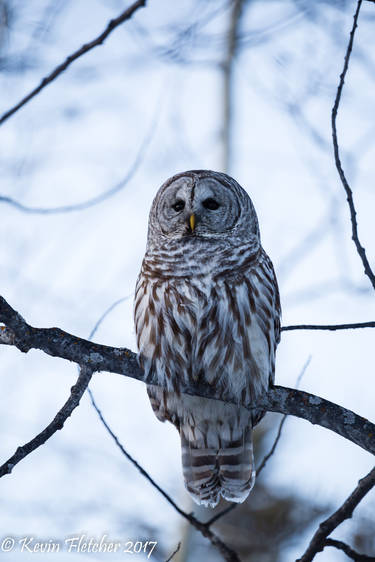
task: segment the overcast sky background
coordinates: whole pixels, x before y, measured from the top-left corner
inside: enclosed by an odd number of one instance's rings
[[[164,180],[178,171],[204,168],[222,170],[223,76],[219,63],[223,60],[229,15],[226,2],[148,0],[148,5],[115,31],[103,45],[84,56],[0,128],[0,193],[30,207],[54,208],[88,201],[122,182],[133,169],[131,179],[110,198],[85,210],[48,214],[26,213],[0,201],[0,254],[1,294],[34,326],[57,327],[86,338],[100,316],[115,300],[128,296],[104,321],[94,338],[99,343],[136,349],[131,309],[134,288],[145,247],[148,211],[155,193]],[[373,292],[352,242],[348,206],[334,164],[331,143],[330,117],[356,2],[304,2],[300,1],[247,1],[241,24],[238,56],[234,65],[233,87],[232,156],[229,171],[250,194],[258,213],[263,245],[273,261],[279,279],[284,323],[335,323],[374,320],[375,312]],[[13,474],[1,479],[1,534],[62,539],[85,531],[89,536],[160,541],[160,554],[169,554],[178,542],[181,519],[111,443],[86,396],[63,430],[16,467]],[[0,33],[0,112],[7,110],[79,46],[97,36],[127,5],[120,0],[10,1],[10,27]],[[370,329],[344,332],[284,332],[278,351],[276,382],[293,387],[304,363],[312,357],[300,387],[374,420],[375,393],[373,359],[374,335]],[[373,45],[375,6],[364,1],[338,119],[338,128],[343,164],[354,193],[361,239],[370,260],[374,264],[374,203],[375,119],[374,92],[375,52]],[[275,455],[264,474],[271,485],[337,508],[374,463],[371,455],[331,432],[290,417]],[[2,462],[49,423],[66,399],[77,375],[75,366],[32,350],[26,356],[11,347],[1,349],[0,437]],[[181,475],[179,436],[171,425],[159,423],[152,414],[143,383],[106,373],[95,375],[91,386],[101,410],[128,450],[183,507],[191,508]],[[282,555],[287,562],[301,554],[313,532],[314,527]],[[330,562],[345,560],[344,555],[328,548],[315,559]],[[358,510],[366,517],[374,513],[374,498],[369,493]],[[335,534],[344,540],[350,530],[351,520]],[[16,552],[3,557],[10,562],[21,560]],[[64,553],[52,559],[70,562],[72,556]],[[280,418],[272,416],[275,433]],[[34,553],[29,560],[43,559]]]

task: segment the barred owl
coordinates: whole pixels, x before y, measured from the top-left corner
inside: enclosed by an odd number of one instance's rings
[[[157,192],[150,211],[147,246],[136,288],[134,311],[139,360],[146,376],[153,374],[161,386],[148,385],[147,389],[153,410],[160,421],[169,420],[180,432],[183,470],[186,488],[197,503],[214,507],[221,497],[233,502],[244,502],[253,485],[255,476],[251,430],[264,414],[260,409],[246,410],[240,403],[251,404],[266,392],[274,380],[275,350],[280,338],[280,308],[278,286],[271,261],[261,246],[257,216],[250,198],[240,185],[228,175],[211,171],[200,170],[180,173],[167,180]],[[220,393],[221,398],[237,397],[239,405],[185,394],[180,391],[181,383],[191,384],[204,382]]]

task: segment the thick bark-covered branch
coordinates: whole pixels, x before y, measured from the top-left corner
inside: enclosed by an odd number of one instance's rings
[[[345,520],[351,518],[354,510],[364,497],[375,485],[375,468],[373,468],[366,476],[359,481],[356,488],[340,507],[340,508],[327,519],[320,524],[318,529],[314,535],[307,549],[301,558],[296,562],[311,562],[317,553],[323,550],[328,536]]]
[[[34,349],[38,349],[54,357],[59,357],[90,368],[93,372],[104,371],[121,374],[151,384],[157,384],[157,380],[150,377],[146,379],[138,364],[136,354],[125,348],[116,348],[98,344],[77,337],[57,328],[35,328],[30,325],[0,296],[0,322],[6,325],[0,331],[0,343],[13,345],[24,352]],[[375,455],[375,425],[351,411],[320,397],[298,390],[274,386],[259,404],[243,405],[249,409],[261,407],[268,411],[294,415],[335,432]],[[238,403],[237,397],[219,395],[216,390],[205,384],[198,384],[189,386],[181,384],[181,392],[234,403]]]
[[[115,29],[124,22],[132,17],[135,11],[146,5],[146,0],[138,0],[125,10],[116,18],[110,20],[103,32],[93,40],[83,45],[77,50],[66,58],[65,61],[55,68],[50,74],[43,78],[40,84],[35,88],[17,104],[3,114],[0,118],[0,125],[1,125],[16,112],[44,89],[49,84],[53,81],[63,72],[76,60],[94,48],[102,44],[111,33]]]

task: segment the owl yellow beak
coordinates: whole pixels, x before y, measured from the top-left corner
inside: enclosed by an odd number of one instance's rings
[[[189,222],[191,230],[192,231],[194,231],[195,225],[195,216],[196,215],[192,214],[190,216]]]

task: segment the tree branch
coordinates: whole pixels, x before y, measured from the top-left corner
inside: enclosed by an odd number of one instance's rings
[[[165,562],[170,562],[179,551],[181,546],[181,542],[179,542],[176,548],[168,558]]]
[[[311,562],[317,553],[323,551],[327,537],[345,520],[351,518],[354,510],[367,493],[375,486],[375,468],[373,468],[366,476],[359,481],[357,486],[350,496],[346,500],[338,510],[332,514],[329,518],[322,522],[313,537],[307,549],[301,558],[296,562]]]
[[[80,399],[87,388],[89,395],[92,404],[102,424],[121,452],[149,482],[168,502],[177,512],[206,537],[228,562],[240,562],[236,552],[230,548],[214,533],[209,529],[209,525],[198,520],[194,516],[183,511],[174,501],[155,481],[143,467],[130,455],[106,421],[94,398],[93,394],[88,387],[91,378],[93,373],[92,368],[80,367],[80,374],[76,385],[72,387],[69,399],[50,424],[44,430],[28,443],[18,449],[14,455],[0,467],[0,477],[11,472],[14,466],[39,446],[45,443],[57,430],[62,428],[66,420],[71,414],[74,408],[78,406]],[[119,304],[125,301],[129,297],[124,297],[114,302],[100,317],[90,334],[90,338],[94,335],[104,318]],[[0,327],[0,343],[14,345],[14,337],[13,332],[5,327]],[[25,322],[20,316],[14,313],[14,322]],[[178,549],[172,554],[170,560],[177,553]]]
[[[42,445],[55,433],[63,428],[65,422],[79,404],[80,400],[86,389],[93,374],[91,369],[86,366],[81,366],[80,373],[77,382],[71,389],[70,395],[68,399],[47,427],[29,442],[22,446],[18,447],[16,451],[4,464],[0,466],[0,477],[11,473],[13,467],[32,452]]]
[[[350,546],[343,542],[338,540],[332,539],[326,539],[323,546],[331,546],[343,551],[347,556],[356,562],[375,562],[375,557],[365,555],[357,552],[353,550]]]
[[[356,213],[352,191],[348,182],[341,164],[337,134],[336,122],[341,96],[353,46],[354,38],[361,6],[363,0],[358,0],[357,7],[354,15],[352,28],[344,60],[344,66],[342,71],[332,112],[331,119],[335,163],[343,186],[347,196],[347,201],[349,206],[352,229],[352,238],[364,267],[364,272],[368,277],[375,290],[375,275],[368,261],[365,249],[360,243],[358,235],[358,227],[356,217]]]
[[[103,32],[98,37],[86,44],[70,55],[48,75],[44,77],[40,84],[35,88],[17,104],[3,114],[0,118],[0,125],[1,125],[27,103],[44,89],[49,84],[53,81],[63,72],[76,60],[94,48],[102,44],[111,33],[116,28],[127,20],[131,18],[135,11],[139,8],[145,6],[147,0],[138,0],[125,10],[116,18],[110,20]]]
[[[56,207],[31,207],[24,204],[11,197],[0,195],[0,203],[4,203],[9,205],[22,212],[29,214],[38,214],[43,215],[60,214],[85,210],[90,208],[107,200],[122,190],[134,176],[143,160],[146,151],[152,139],[156,129],[157,121],[160,115],[160,103],[158,103],[151,124],[142,141],[137,153],[126,174],[118,183],[96,196],[76,204],[67,205],[63,205]]]
[[[106,430],[122,453],[137,469],[148,481],[167,501],[173,508],[195,528],[212,543],[213,546],[219,550],[227,562],[239,562],[238,554],[231,549],[214,533],[209,528],[209,524],[200,521],[190,513],[186,512],[179,507],[171,497],[149,474],[127,451],[111,428],[108,424],[96,403],[92,393],[89,390],[91,401],[93,406]]]
[[[125,348],[118,348],[97,344],[77,337],[57,328],[35,328],[30,325],[0,296],[0,322],[6,325],[5,329],[0,330],[0,343],[13,345],[24,352],[34,349],[38,349],[52,356],[68,360],[81,365],[87,365],[93,372],[104,371],[121,374],[151,384],[158,384],[157,379],[152,376],[145,377],[138,364],[136,354]],[[375,425],[353,412],[320,397],[298,390],[276,386],[257,404],[242,404],[249,409],[260,408],[270,411],[297,416],[331,430],[351,441],[371,453],[375,455]],[[181,385],[181,391],[186,393],[238,404],[238,396],[222,396],[208,385],[200,383],[193,386]]]
[[[352,329],[371,328],[375,328],[375,321],[367,321],[369,322],[354,323],[350,323],[334,325],[322,325],[306,324],[296,325],[282,326],[281,331],[306,330],[319,330],[334,331]]]

